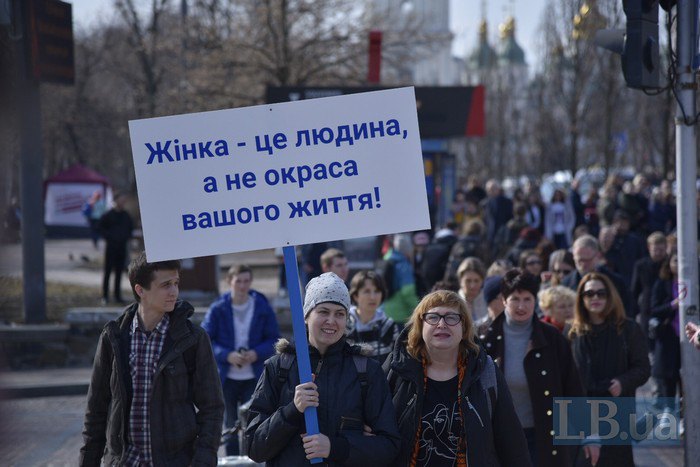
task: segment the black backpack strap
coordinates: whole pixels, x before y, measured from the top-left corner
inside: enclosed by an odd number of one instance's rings
[[[353,355],[353,361],[356,368],[360,384],[363,403],[366,397],[368,387],[367,366],[368,357],[361,355]],[[285,382],[287,381],[291,367],[296,357],[294,354],[282,353],[280,356],[277,377],[280,389]]]
[[[279,367],[277,375],[278,380],[280,388],[285,384],[288,378],[290,369],[295,359],[295,355],[287,353],[281,353],[279,360]]]
[[[361,394],[363,405],[366,398],[368,388],[367,367],[367,363],[368,357],[361,355],[353,355],[353,361],[356,368],[361,389]]]

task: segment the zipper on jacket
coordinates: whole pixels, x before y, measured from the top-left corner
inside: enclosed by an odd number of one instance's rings
[[[465,399],[470,410],[472,410],[476,415],[483,429],[484,425],[483,422],[478,412],[472,404],[468,396],[465,396]]]
[[[399,425],[401,425],[408,415],[408,411],[415,402],[416,402],[417,398],[417,394],[415,393],[414,393],[407,403],[404,410],[402,411],[400,420],[399,421]],[[421,414],[416,414],[418,418],[417,423],[421,424],[420,415]]]
[[[409,399],[407,405],[406,403],[406,408],[409,408],[418,398],[418,394],[414,393],[413,392],[413,397],[412,397]]]

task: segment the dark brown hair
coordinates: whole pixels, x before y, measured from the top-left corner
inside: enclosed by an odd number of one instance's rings
[[[380,292],[382,296],[381,301],[383,301],[386,297],[386,289],[382,277],[375,272],[370,270],[364,270],[356,273],[351,280],[349,291],[351,302],[355,305],[357,305],[356,298],[360,289],[364,287],[365,281],[369,280]]]
[[[608,295],[602,316],[605,321],[609,321],[617,327],[618,334],[621,333],[626,317],[623,303],[615,287],[611,281],[606,275],[597,272],[593,272],[585,275],[581,280],[578,286],[574,317],[572,326],[569,332],[569,337],[572,338],[578,335],[584,335],[592,330],[592,325],[589,313],[583,301],[583,293],[586,283],[595,280],[600,281],[604,286]]]
[[[154,278],[154,272],[161,270],[173,270],[180,271],[181,265],[179,260],[169,260],[167,261],[148,263],[145,251],[142,251],[130,264],[128,268],[128,275],[133,295],[136,301],[140,303],[140,298],[135,290],[136,284],[141,285],[144,289],[149,290]]]
[[[236,276],[246,272],[250,274],[252,280],[253,274],[253,270],[249,265],[243,264],[238,265],[234,265],[230,267],[227,273],[227,280],[230,282],[234,276]]]

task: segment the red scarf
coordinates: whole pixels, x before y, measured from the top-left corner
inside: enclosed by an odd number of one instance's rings
[[[560,333],[562,333],[565,326],[565,323],[560,323],[552,318],[551,316],[544,316],[541,320],[541,321],[549,324],[555,327],[559,330]]]

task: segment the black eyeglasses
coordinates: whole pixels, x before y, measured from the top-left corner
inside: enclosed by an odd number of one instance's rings
[[[422,320],[426,323],[430,325],[438,325],[441,319],[444,320],[445,324],[449,326],[454,326],[458,324],[462,321],[462,316],[458,314],[454,313],[450,313],[443,315],[436,313],[427,312],[422,316]]]
[[[557,274],[561,274],[566,275],[572,272],[573,269],[555,269],[554,268],[553,273]]]
[[[595,290],[587,290],[582,292],[582,296],[585,298],[592,298],[596,296],[599,298],[607,298],[608,294],[607,290],[605,289],[599,289]]]
[[[542,264],[542,261],[537,259],[533,259],[535,260],[529,260],[525,263],[527,266],[532,265],[538,265]]]

